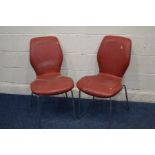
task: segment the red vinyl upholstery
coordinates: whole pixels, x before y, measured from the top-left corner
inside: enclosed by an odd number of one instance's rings
[[[74,86],[73,81],[71,78],[61,75],[60,71],[63,59],[63,56],[61,48],[59,42],[57,38],[53,36],[48,36],[50,37],[40,37],[31,39],[30,44],[30,62],[36,73],[36,80],[31,83],[31,89],[32,93],[39,95],[54,95],[70,91]]]
[[[127,38],[118,36],[108,36],[104,37],[99,48],[99,50],[97,56],[98,63],[99,69],[99,74],[92,76],[86,76],[81,79],[77,82],[77,86],[79,89],[87,94],[94,96],[100,97],[107,98],[111,97],[117,94],[122,88],[122,83],[121,85],[122,78],[129,64],[130,59],[131,47],[131,40]]]

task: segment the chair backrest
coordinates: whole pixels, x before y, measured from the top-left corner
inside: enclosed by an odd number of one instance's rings
[[[100,46],[99,49],[97,57],[99,68],[100,73],[106,73],[121,77],[123,76],[128,66],[130,61],[131,49],[131,40],[127,38],[118,36],[105,36],[102,41]]]
[[[30,42],[30,62],[35,71],[37,75],[45,74],[47,73],[60,72],[61,67],[63,58],[62,51],[59,42],[57,38],[53,36],[47,36],[49,37],[44,37],[32,38]]]

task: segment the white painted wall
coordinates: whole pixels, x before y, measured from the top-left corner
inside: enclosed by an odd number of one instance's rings
[[[29,42],[32,37],[44,36],[49,35],[53,35],[57,36],[61,44],[64,55],[64,59],[62,67],[62,73],[73,78],[75,82],[83,76],[88,75],[94,74],[98,72],[98,68],[96,58],[97,51],[101,41],[104,36],[109,34],[114,35],[120,35],[125,36],[131,38],[133,43],[132,50],[131,63],[125,75],[124,82],[127,86],[129,90],[129,96],[130,100],[138,101],[142,101],[155,102],[155,27],[98,27],[93,27],[0,27],[0,92],[5,93],[28,94],[30,93],[29,85],[31,81],[35,79],[35,74],[29,63]],[[124,99],[124,94],[122,94],[118,96],[117,95],[116,99]]]

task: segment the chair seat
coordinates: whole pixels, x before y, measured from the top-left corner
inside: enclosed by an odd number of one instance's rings
[[[74,86],[73,80],[71,78],[60,75],[62,74],[56,73],[51,73],[47,74],[39,75],[36,79],[36,80],[31,83],[31,89],[34,94],[41,95],[55,95],[70,91]]]
[[[122,88],[121,80],[122,78],[113,75],[102,73],[100,73],[100,74],[92,76],[86,76],[79,80],[77,84],[77,87],[82,91],[89,95],[95,96],[98,97],[106,98],[111,97],[117,94]]]

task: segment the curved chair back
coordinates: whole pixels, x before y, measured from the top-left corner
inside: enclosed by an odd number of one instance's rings
[[[131,49],[131,40],[127,38],[118,36],[108,36],[104,37],[99,48],[98,54],[97,56],[99,68],[100,73],[106,73],[121,77],[123,76],[128,66],[130,61]]]
[[[57,38],[53,36],[47,36],[49,37],[44,37],[32,38],[30,42],[30,60],[31,64],[35,71],[37,75],[49,73],[60,72],[62,62],[63,58],[62,51],[59,42]]]

